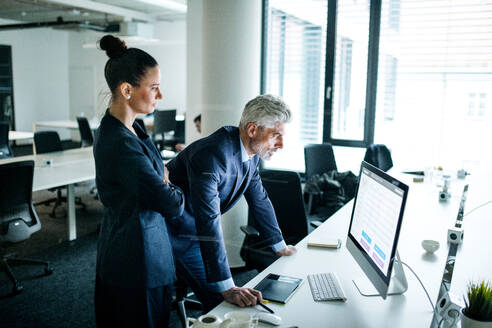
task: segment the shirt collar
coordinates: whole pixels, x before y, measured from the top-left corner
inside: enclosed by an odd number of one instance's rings
[[[246,162],[246,161],[250,160],[250,157],[246,150],[242,141],[239,135],[240,146],[241,150],[241,160],[242,162]]]

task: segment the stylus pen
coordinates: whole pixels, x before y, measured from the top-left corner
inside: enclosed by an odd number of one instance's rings
[[[258,302],[259,305],[272,314],[274,314],[274,311],[264,304],[260,302]]]

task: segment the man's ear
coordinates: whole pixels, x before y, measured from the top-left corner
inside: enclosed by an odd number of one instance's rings
[[[120,88],[120,92],[123,97],[124,98],[128,100],[131,98],[132,88],[131,84],[128,83],[128,82],[124,82],[120,85],[119,90]]]
[[[259,128],[257,124],[253,122],[249,122],[246,127],[246,129],[245,129],[248,136],[248,137],[252,138],[256,137]]]

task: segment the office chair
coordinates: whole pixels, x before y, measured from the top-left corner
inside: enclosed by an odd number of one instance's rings
[[[393,167],[393,163],[390,151],[384,144],[371,144],[367,149],[363,160],[369,163],[386,172]]]
[[[94,141],[93,138],[93,134],[89,123],[87,118],[85,117],[76,117],[81,138],[81,147],[87,147],[92,146]]]
[[[174,145],[176,144],[176,140],[174,137],[166,139],[166,133],[174,132],[176,128],[176,110],[174,109],[172,110],[155,110],[154,113],[153,136],[153,140],[159,150],[163,150],[167,146],[174,150]],[[162,138],[157,138],[160,136]]]
[[[305,163],[305,173],[306,181],[310,178],[317,174],[319,175],[333,170],[337,170],[336,162],[332,146],[330,143],[325,143],[321,144],[309,144],[304,147]],[[314,198],[319,196],[307,193],[307,202],[306,206],[308,215],[312,213],[314,209],[312,205],[315,200]]]
[[[12,157],[13,153],[9,145],[9,122],[5,121],[0,121],[0,159],[5,158]]]
[[[185,120],[181,120],[183,121],[176,121],[175,135],[174,136],[176,140],[177,143],[185,144]]]
[[[263,185],[273,205],[279,226],[282,232],[285,242],[293,245],[297,243],[308,234],[308,221],[305,210],[302,193],[300,178],[298,172],[271,170],[264,170],[260,172]],[[247,268],[262,271],[279,257],[271,250],[271,242],[262,240],[262,236],[258,233],[256,220],[250,210],[248,221],[248,226],[242,226],[241,229],[246,235],[240,253],[241,257],[246,263]]]
[[[171,303],[171,307],[176,310],[180,321],[183,328],[187,328],[186,320],[187,316],[186,308],[196,310],[203,310],[203,306],[199,301],[192,298],[193,293],[188,291],[189,285],[185,282],[188,281],[197,283],[193,277],[193,276],[182,262],[178,259],[175,263],[176,263],[176,275],[177,279],[174,284],[174,288],[175,294]]]
[[[306,180],[316,174],[320,174],[337,169],[336,161],[331,143],[324,143],[322,144],[309,144],[304,147],[305,162],[305,166]]]
[[[54,152],[63,151],[62,143],[57,132],[55,131],[40,131],[34,133],[34,141],[37,154],[40,154]],[[67,201],[66,197],[62,195],[62,190],[66,187],[59,187],[55,188],[47,189],[51,191],[56,191],[57,195],[56,198],[51,198],[47,200],[42,201],[35,204],[36,206],[41,205],[45,205],[49,206],[53,202],[55,203],[51,212],[49,215],[53,218],[56,218],[56,210],[62,203]],[[77,205],[81,205],[85,210],[85,204],[82,203],[80,197],[75,197],[75,201]]]
[[[0,244],[4,244],[21,242],[28,239],[32,233],[39,231],[41,227],[40,221],[34,209],[32,201],[32,190],[34,166],[34,161],[30,160],[0,165],[0,180],[3,186],[0,190]],[[16,279],[9,264],[30,264],[45,265],[44,274],[49,276],[52,272],[49,262],[15,257],[8,255],[2,255],[2,267],[13,284],[13,294],[19,294],[23,289],[22,284]]]

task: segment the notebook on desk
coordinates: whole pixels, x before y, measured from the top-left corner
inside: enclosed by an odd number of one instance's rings
[[[260,291],[261,291],[263,298],[267,300],[284,304],[289,300],[294,293],[302,283],[304,279],[292,277],[274,274],[270,273],[253,288]]]

